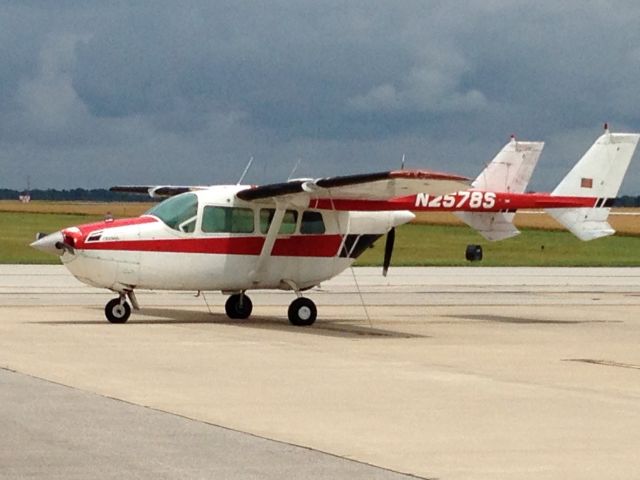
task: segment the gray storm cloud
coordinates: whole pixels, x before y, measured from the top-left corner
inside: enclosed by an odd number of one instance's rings
[[[253,183],[282,180],[300,158],[299,175],[319,176],[394,168],[405,153],[411,166],[475,175],[514,132],[521,138],[548,142],[533,182],[534,188],[550,189],[599,134],[602,121],[610,121],[616,130],[640,130],[637,81],[640,71],[640,9],[635,2],[573,1],[551,4],[536,2],[466,2],[464,9],[457,2],[205,2],[67,2],[7,2],[0,7],[0,187],[21,188],[28,174],[36,187],[103,187],[118,183],[204,183],[235,182],[250,155],[257,158],[247,180]],[[638,194],[639,167],[634,161],[624,191]]]

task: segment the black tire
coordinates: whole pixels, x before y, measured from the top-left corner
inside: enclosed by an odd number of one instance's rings
[[[291,324],[297,326],[310,326],[315,322],[317,315],[317,309],[313,301],[307,298],[301,297],[295,299],[290,305],[288,311],[288,317]]]
[[[252,311],[252,303],[250,299],[247,295],[234,294],[230,296],[227,300],[225,304],[225,310],[229,318],[234,319],[247,319],[251,315]]]
[[[110,323],[123,323],[127,322],[131,313],[131,308],[129,304],[125,301],[121,303],[120,298],[115,298],[108,302],[105,307],[105,315],[107,319]]]
[[[483,258],[483,251],[481,245],[472,245],[467,246],[465,253],[465,257],[469,262],[481,261]]]

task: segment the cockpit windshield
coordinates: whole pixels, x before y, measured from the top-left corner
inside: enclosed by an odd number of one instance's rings
[[[196,194],[190,193],[185,193],[170,198],[158,204],[145,213],[147,215],[152,215],[157,217],[172,229],[184,232],[193,232],[195,229],[198,205],[198,199]]]

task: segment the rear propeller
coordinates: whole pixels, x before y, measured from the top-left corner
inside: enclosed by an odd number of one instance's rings
[[[386,239],[384,255],[383,266],[383,276],[387,276],[388,271],[390,264],[394,246],[395,240],[395,226],[388,231]]]

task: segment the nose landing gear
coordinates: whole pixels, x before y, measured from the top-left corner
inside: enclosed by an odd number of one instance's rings
[[[118,298],[113,299],[106,304],[105,309],[105,316],[110,323],[125,323],[129,319],[131,312],[131,307],[127,301],[127,296],[136,311],[140,309],[134,290],[130,289],[120,293]]]
[[[113,299],[108,302],[105,307],[105,313],[107,320],[111,323],[124,323],[128,320],[131,313],[131,308],[129,304],[123,295],[123,297]]]

